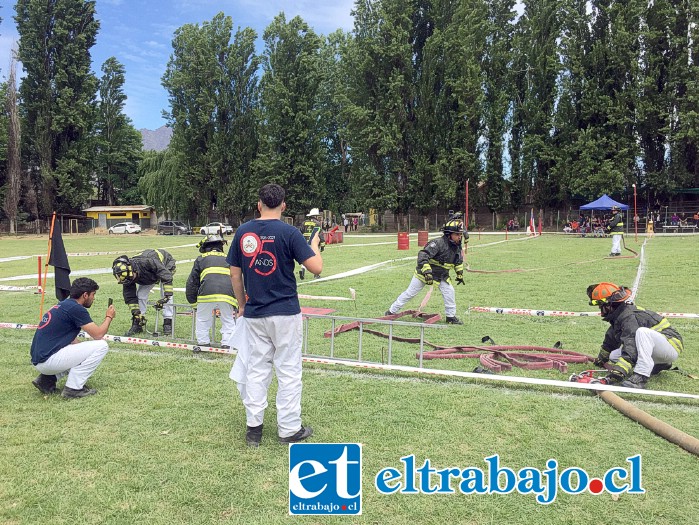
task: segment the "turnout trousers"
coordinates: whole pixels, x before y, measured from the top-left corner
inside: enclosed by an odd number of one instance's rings
[[[195,329],[197,342],[201,345],[209,345],[213,336],[212,329],[215,317],[214,311],[218,309],[220,313],[221,327],[220,331],[221,335],[221,343],[230,346],[230,337],[233,332],[236,323],[233,306],[230,304],[222,301],[214,302],[198,303],[196,314],[196,325]]]
[[[649,328],[641,327],[636,331],[635,340],[638,354],[638,358],[634,368],[634,372],[649,378],[655,364],[672,364],[679,356],[678,352],[662,334]],[[610,360],[618,360],[621,356],[621,348],[611,351]]]
[[[408,288],[396,299],[389,309],[393,313],[397,313],[404,307],[407,302],[418,294],[426,285],[418,277],[413,276]],[[439,289],[443,296],[445,308],[445,313],[447,317],[454,317],[456,314],[456,305],[454,288],[446,279],[438,282]]]

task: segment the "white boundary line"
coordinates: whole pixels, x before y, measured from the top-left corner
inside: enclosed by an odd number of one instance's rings
[[[580,312],[559,311],[551,310],[543,310],[520,308],[508,308],[494,307],[472,306],[467,309],[471,312],[505,314],[542,317],[550,316],[557,317],[600,317],[600,311]],[[692,319],[699,318],[699,313],[680,313],[658,312],[656,313],[668,318],[679,318]]]

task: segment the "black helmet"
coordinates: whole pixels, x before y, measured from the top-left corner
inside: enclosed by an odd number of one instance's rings
[[[125,285],[133,283],[136,278],[131,262],[126,255],[121,255],[113,261],[112,269],[114,277],[116,278],[119,284]]]
[[[201,240],[197,245],[197,247],[201,253],[205,253],[214,250],[223,251],[223,245],[228,243],[220,235],[216,234],[209,234]]]
[[[464,229],[462,220],[457,219],[452,219],[447,221],[442,228],[442,232],[447,235],[453,233],[464,233]]]
[[[460,245],[461,241],[455,243],[449,236],[453,233],[458,233],[463,234],[463,238],[467,243],[469,237],[468,232],[464,231],[464,226],[462,221],[458,219],[451,219],[446,222],[442,228],[442,231],[445,237],[447,237],[451,243]]]
[[[614,212],[618,212],[620,211],[620,207],[615,205],[614,204],[611,208],[611,210],[614,214]]]

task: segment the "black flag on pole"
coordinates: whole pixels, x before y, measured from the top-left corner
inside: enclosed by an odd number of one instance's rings
[[[62,229],[61,220],[54,222],[54,228],[51,237],[51,251],[49,261],[49,265],[54,267],[56,298],[61,301],[69,297],[71,283],[70,280],[70,274],[71,270],[69,264],[67,255],[62,238]]]

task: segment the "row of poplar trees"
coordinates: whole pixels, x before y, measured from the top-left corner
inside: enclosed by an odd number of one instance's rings
[[[122,95],[123,70],[115,60],[103,66],[103,80],[91,77],[89,52],[97,33],[93,1],[49,2],[68,11],[54,17],[50,44],[44,43],[46,1],[20,0],[17,5],[19,56],[27,73],[20,86],[23,164],[37,195],[71,207],[94,195],[129,204],[136,197],[173,217],[204,219],[213,208],[234,223],[252,212],[260,184],[273,181],[285,186],[290,213],[302,213],[313,207],[349,211],[373,208],[401,213],[414,210],[425,214],[438,207],[460,207],[468,180],[472,199],[496,212],[531,205],[541,208],[562,207],[574,200],[597,198],[602,192],[624,197],[635,183],[643,200],[666,199],[678,188],[699,186],[699,2],[688,0],[356,0],[354,31],[319,35],[298,16],[290,20],[280,13],[264,31],[262,54],[255,53],[256,33],[250,28],[235,28],[232,19],[222,13],[202,25],[186,24],[175,32],[169,61],[162,82],[169,95],[169,107],[164,113],[174,133],[168,150],[145,153],[134,173],[100,160],[103,150],[126,152],[104,129],[113,121],[98,109],[109,100],[108,85]],[[121,112],[124,100],[111,99],[123,131],[131,125]]]

